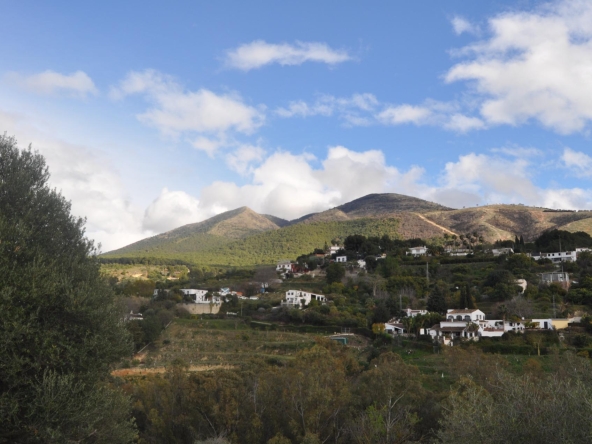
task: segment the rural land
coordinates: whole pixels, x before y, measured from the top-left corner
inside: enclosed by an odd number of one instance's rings
[[[243,207],[100,255],[101,272],[125,308],[126,326],[134,341],[134,353],[117,363],[111,374],[134,400],[133,412],[142,442],[381,443],[435,442],[561,442],[567,435],[572,442],[586,442],[591,433],[586,419],[591,412],[592,286],[592,212],[552,210],[512,204],[456,209],[398,194],[372,194],[324,212],[288,221]]]

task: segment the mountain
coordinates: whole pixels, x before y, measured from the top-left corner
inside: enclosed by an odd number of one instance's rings
[[[102,255],[106,258],[143,258],[182,259],[195,264],[229,266],[247,266],[259,264],[269,264],[286,257],[293,258],[321,247],[335,238],[343,238],[351,234],[362,234],[368,236],[380,236],[384,234],[405,239],[442,237],[445,233],[458,235],[476,232],[489,242],[523,235],[526,241],[532,241],[545,230],[556,228],[569,231],[582,231],[592,234],[592,212],[555,211],[546,209],[519,205],[496,205],[459,209],[453,209],[417,198],[396,194],[372,194],[326,211],[307,215],[290,222],[270,215],[261,215],[246,207],[226,212],[199,223],[187,225]]]
[[[261,215],[246,207],[243,207],[223,213],[201,222],[182,226],[178,228],[134,243],[120,249],[109,252],[105,255],[110,257],[120,256],[137,255],[161,257],[179,253],[190,253],[203,251],[219,247],[227,243],[261,232],[278,229],[288,223],[282,219]]]
[[[428,220],[445,227],[458,234],[477,232],[490,242],[501,239],[509,239],[513,240],[515,236],[524,236],[525,241],[532,241],[546,230],[555,228],[573,232],[578,231],[584,231],[592,235],[592,211],[556,211],[543,208],[518,205],[490,205],[490,206],[444,211],[429,212],[422,215]]]

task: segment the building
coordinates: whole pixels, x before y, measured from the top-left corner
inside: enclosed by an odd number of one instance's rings
[[[299,290],[288,290],[286,293],[286,297],[285,301],[280,302],[282,306],[287,306],[296,308],[300,308],[309,304],[314,300],[318,301],[323,304],[326,303],[326,297],[320,294],[316,294]]]
[[[414,310],[410,308],[408,308],[404,310],[403,311],[407,317],[415,317],[419,315],[425,315],[429,312],[426,310]]]
[[[493,255],[497,257],[497,256],[504,255],[514,254],[514,252],[512,248],[499,248],[495,249],[492,249],[491,251]]]
[[[357,261],[358,265],[359,268],[362,269],[366,269],[366,261],[362,259],[361,259]]]
[[[347,262],[347,256],[337,256],[335,260],[336,262],[343,263]]]
[[[428,250],[426,246],[418,246],[420,247],[415,247],[409,248],[407,252],[405,253],[408,255],[412,255],[413,257],[417,257],[426,255]]]
[[[407,333],[406,332],[403,324],[398,322],[388,321],[390,322],[385,323],[385,332],[392,335]]]
[[[185,295],[183,296],[189,297],[194,303],[199,304],[211,304],[209,303],[220,304],[222,299],[219,296],[213,295],[210,300],[205,297],[209,290],[193,289],[181,289],[180,291]]]
[[[572,262],[576,261],[577,257],[577,251],[566,251],[564,252],[559,252],[541,253],[538,255],[533,255],[531,256],[534,260],[547,259],[551,260],[553,263],[568,262]]]
[[[478,309],[447,309],[446,320],[449,321],[457,321],[472,322],[476,322],[480,320],[485,320],[485,313]]]
[[[569,274],[566,272],[550,272],[546,273],[541,273],[541,283],[548,285],[555,283],[559,283],[564,289],[569,289],[570,285]]]
[[[458,248],[446,247],[444,250],[445,253],[451,256],[467,256],[467,255],[472,253],[472,250],[464,248]]]
[[[290,260],[282,260],[278,262],[276,267],[276,271],[287,272],[291,272],[292,270],[292,264]]]

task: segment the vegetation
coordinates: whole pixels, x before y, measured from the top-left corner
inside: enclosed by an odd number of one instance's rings
[[[14,139],[0,135],[0,356],[0,442],[75,442],[118,443],[130,442],[136,435],[128,398],[109,382],[109,367],[131,352],[131,341],[121,322],[121,315],[111,290],[100,274],[95,250],[91,242],[84,238],[83,221],[70,215],[70,204],[57,192],[48,186],[49,173],[42,156],[29,150],[19,150]]]

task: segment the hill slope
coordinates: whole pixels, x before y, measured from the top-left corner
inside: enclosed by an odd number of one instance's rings
[[[268,217],[260,215],[247,207],[242,207],[235,210],[225,212],[199,223],[189,224],[167,232],[137,242],[117,250],[106,253],[105,257],[137,256],[138,255],[153,257],[172,257],[171,255],[179,253],[196,252],[216,248],[234,240],[243,238],[260,232],[280,229],[278,225]],[[284,221],[277,217],[277,222]]]
[[[448,211],[429,212],[422,215],[426,218],[457,233],[463,234],[471,232],[476,232],[483,236],[487,242],[492,242],[499,239],[509,239],[513,240],[516,235],[522,235],[526,241],[531,241],[540,235],[543,231],[554,228],[570,231],[584,231],[592,235],[592,212],[587,211],[573,212],[562,212],[546,211],[542,208],[517,205],[493,205],[489,206],[470,208]]]
[[[511,239],[522,234],[527,242],[532,240],[546,230],[556,228],[571,231],[584,231],[592,235],[592,212],[554,212],[543,209],[518,205],[496,205],[455,210],[424,200],[396,194],[372,194],[335,208],[322,212],[308,215],[291,222],[268,215],[260,215],[246,207],[224,213],[202,222],[185,226],[135,243],[121,249],[107,253],[102,257],[112,257],[180,259],[202,265],[245,266],[259,264],[269,264],[286,257],[292,258],[320,247],[334,238],[355,234],[370,236],[387,234],[394,238],[420,238],[427,239],[448,234],[462,234],[476,232],[490,242],[500,239]]]

